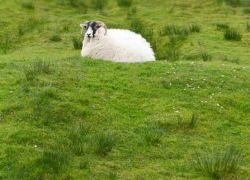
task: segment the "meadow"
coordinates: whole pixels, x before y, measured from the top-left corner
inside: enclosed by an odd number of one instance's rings
[[[19,0],[0,0],[0,7],[0,179],[138,179],[249,179],[250,171],[249,137],[250,133],[250,6],[249,0],[134,0]],[[80,57],[82,36],[79,24],[88,20],[103,20],[109,28],[120,28],[129,29],[141,34],[151,43],[157,58],[156,62],[134,64],[116,63]]]

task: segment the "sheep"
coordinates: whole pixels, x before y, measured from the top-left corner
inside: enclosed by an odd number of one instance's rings
[[[155,56],[149,42],[148,42],[140,35],[133,32],[129,30],[119,29],[107,29],[107,26],[103,22],[99,21],[90,21],[79,24],[82,29],[82,35],[84,30],[86,31],[84,35],[83,45],[82,47],[81,56],[86,57],[90,57],[96,59],[108,60],[116,62],[140,62],[155,61]]]

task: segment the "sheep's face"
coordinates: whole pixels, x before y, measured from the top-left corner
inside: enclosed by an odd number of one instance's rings
[[[85,33],[84,37],[89,39],[97,37],[101,35],[106,35],[106,30],[107,32],[106,26],[103,22],[99,21],[88,21],[90,22],[86,22],[82,24],[80,24],[80,26],[84,31],[85,29]]]

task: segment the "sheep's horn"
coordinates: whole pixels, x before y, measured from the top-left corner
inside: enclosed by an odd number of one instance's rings
[[[107,35],[107,27],[105,23],[101,21],[96,21],[96,23],[97,23],[105,29],[105,35]]]

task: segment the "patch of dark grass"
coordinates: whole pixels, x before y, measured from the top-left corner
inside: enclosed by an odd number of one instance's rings
[[[69,6],[75,9],[77,9],[81,11],[81,13],[85,14],[85,12],[86,14],[88,10],[88,6],[85,0],[60,0],[60,2],[59,0],[60,4],[67,6]]]
[[[226,30],[225,29],[224,35],[224,39],[234,41],[241,41],[242,37],[242,36],[237,30],[230,28]]]
[[[42,74],[50,74],[54,72],[54,69],[53,64],[52,64],[49,62],[41,60],[38,60],[33,63],[33,64],[28,66],[24,69],[24,73],[27,81],[32,81],[36,79],[37,75]]]
[[[80,169],[87,169],[89,166],[89,162],[86,160],[82,161],[80,161],[79,168]]]
[[[218,3],[227,3],[225,4],[229,5],[233,7],[237,7],[242,5],[242,0],[217,0]]]
[[[102,156],[106,156],[109,152],[111,152],[116,143],[116,139],[114,135],[112,134],[114,133],[106,132],[105,133],[101,133],[96,136],[95,141],[95,152],[100,155]]]
[[[146,128],[142,131],[142,135],[144,140],[147,145],[157,145],[161,143],[161,138],[163,134],[163,132],[159,129],[155,127],[149,127],[151,128]]]
[[[93,0],[91,1],[91,5],[92,5],[94,9],[98,10],[102,10],[108,3],[108,0]]]
[[[165,56],[166,60],[172,61],[176,61],[180,59],[180,52],[179,48],[172,46],[174,47],[168,47],[166,51],[166,55]]]
[[[21,5],[23,8],[33,10],[35,8],[34,4],[35,3],[31,1],[29,2],[23,2]]]
[[[43,170],[44,171],[48,173],[55,173],[57,174],[62,172],[67,168],[69,164],[71,159],[71,155],[67,152],[60,149],[56,149],[58,150],[47,150],[43,152],[42,156],[37,162],[37,164],[39,164]]]
[[[81,39],[76,37],[72,37],[72,41],[74,49],[82,49],[82,40]]]
[[[216,26],[217,30],[224,31],[230,28],[228,24],[222,23],[217,23]]]
[[[134,0],[116,0],[116,1],[118,5],[118,6],[123,7],[130,7],[132,5],[133,1]]]
[[[55,34],[50,37],[50,41],[57,42],[61,41],[62,39],[60,35],[59,34]]]
[[[13,38],[10,34],[6,33],[8,34],[3,35],[3,37],[0,37],[0,52],[6,54],[12,47],[13,42],[14,44]]]
[[[223,151],[219,150],[209,151],[207,151],[203,153],[196,153],[195,157],[194,158],[194,166],[196,170],[205,176],[212,177],[210,178],[217,179],[226,179],[229,175],[236,174],[238,170],[243,159],[242,153],[233,146],[230,146]]]
[[[200,55],[202,60],[206,62],[207,61],[211,61],[213,58],[213,56],[207,52],[201,52],[201,54]]]
[[[137,7],[133,6],[135,7],[130,7],[128,10],[127,15],[128,20],[129,18],[134,16],[137,12]]]
[[[198,115],[196,113],[192,113],[192,115],[190,119],[189,126],[191,128],[197,127],[196,126],[198,121]]]
[[[70,147],[75,155],[76,155],[80,156],[85,154],[86,152],[87,146],[86,142],[86,138],[88,134],[88,129],[82,124],[81,124],[76,127],[72,129],[69,135],[69,138],[71,142]]]
[[[222,60],[228,62],[235,63],[236,64],[240,64],[240,60],[239,57],[234,57],[226,55],[222,57]]]
[[[242,13],[249,14],[250,14],[250,7],[247,7],[242,10],[244,12]]]
[[[29,18],[20,24],[18,28],[18,36],[20,37],[27,33],[32,31],[37,28],[42,24],[43,24],[43,21],[40,19],[32,17]]]
[[[197,24],[190,24],[192,25],[188,25],[190,26],[188,27],[190,31],[190,32],[194,33],[198,33],[201,32],[201,26]]]
[[[246,28],[249,33],[250,31],[250,22],[249,20],[246,24]]]

